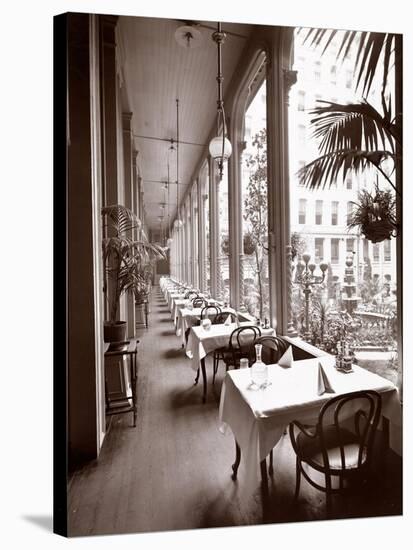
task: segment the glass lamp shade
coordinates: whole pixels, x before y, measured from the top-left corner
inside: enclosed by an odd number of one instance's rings
[[[181,219],[176,219],[174,222],[174,226],[176,229],[180,229],[178,228],[182,227],[183,223]]]
[[[217,136],[212,139],[209,145],[209,150],[211,157],[215,159],[222,157],[222,148],[223,140],[222,136]],[[228,159],[232,153],[232,147],[230,141],[226,138],[224,138],[224,160]]]

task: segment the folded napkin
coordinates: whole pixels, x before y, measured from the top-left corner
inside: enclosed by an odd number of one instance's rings
[[[224,323],[225,326],[228,326],[232,324],[231,315],[229,314]]]
[[[325,393],[335,393],[323,368],[323,367],[319,361],[318,366],[318,370],[317,391],[318,395],[321,395]]]
[[[290,345],[282,356],[278,361],[278,365],[285,367],[290,367],[294,364],[292,349],[291,345]]]

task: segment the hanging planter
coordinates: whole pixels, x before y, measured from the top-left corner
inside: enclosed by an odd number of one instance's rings
[[[359,227],[362,234],[373,243],[377,243],[397,236],[399,227],[396,221],[396,204],[394,194],[389,190],[381,191],[376,184],[373,194],[364,189],[358,193],[358,203],[353,202],[356,208],[350,216],[347,225],[349,229]]]

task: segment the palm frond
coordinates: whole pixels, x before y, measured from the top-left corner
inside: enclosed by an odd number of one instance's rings
[[[140,229],[141,225],[141,222],[137,216],[128,208],[122,205],[110,205],[102,208],[102,215],[107,218],[110,222],[117,235],[123,234],[136,228]]]
[[[355,59],[354,72],[356,79],[356,88],[362,87],[362,91],[363,95],[368,95],[379,64],[383,62],[383,67],[382,90],[386,88],[389,71],[391,57],[394,51],[395,39],[395,34],[389,33],[366,32],[356,31],[346,31],[343,36],[336,58],[344,60],[349,53],[353,44],[359,36]],[[324,42],[324,47],[322,51],[322,56],[337,33],[337,30],[312,28],[310,29],[299,29],[299,31],[306,30],[307,32],[302,43],[310,42],[310,47],[320,47]]]
[[[309,112],[314,116],[310,122],[314,129],[313,136],[320,140],[319,148],[321,152],[326,153],[339,149],[355,149],[373,151],[379,148],[390,149],[394,154],[395,144],[399,138],[398,129],[388,116],[390,109],[386,108],[384,115],[380,114],[370,103],[365,100],[356,103],[346,104],[341,104],[329,101],[319,100],[317,106]]]
[[[373,167],[377,169],[382,173],[380,166],[383,160],[393,156],[387,151],[373,151],[345,150],[339,150],[322,155],[299,170],[297,173],[300,185],[315,189],[329,187],[341,176],[344,182],[348,173],[349,172],[359,173],[369,167]]]

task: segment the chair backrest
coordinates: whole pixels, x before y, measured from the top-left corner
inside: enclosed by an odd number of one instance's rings
[[[198,297],[198,293],[194,291],[187,291],[184,297],[186,299],[191,299],[197,297]]]
[[[251,349],[256,340],[261,336],[261,331],[259,327],[254,325],[249,325],[236,328],[231,334],[229,341],[229,348],[232,354],[232,361],[235,368],[239,367],[239,362],[240,358],[247,358],[251,361],[252,357],[251,353]]]
[[[368,465],[376,431],[381,415],[381,397],[379,393],[373,390],[363,390],[335,396],[325,403],[320,411],[317,426],[325,467],[328,471],[331,467],[327,448],[332,436],[339,450],[341,470],[346,470],[346,435],[350,429],[356,436],[356,447],[352,454],[357,451],[357,468]],[[351,468],[354,469],[354,463]]]
[[[207,303],[204,298],[198,296],[192,299],[192,304],[194,308],[203,307],[207,304]]]
[[[276,336],[265,335],[258,338],[251,346],[251,357],[255,358],[255,344],[262,344],[262,361],[267,364],[273,364],[277,363],[286,350],[289,344],[284,340]]]
[[[233,324],[236,320],[236,314],[232,312],[225,312],[221,311],[220,313],[216,314],[214,318],[211,320],[213,325],[214,324],[224,324],[227,319],[229,315]]]
[[[221,313],[221,308],[217,306],[213,305],[208,305],[210,306],[205,306],[201,311],[201,320],[212,316]]]

